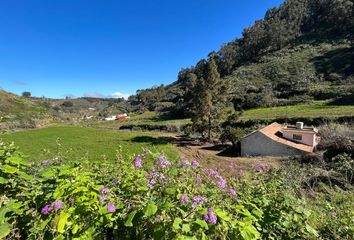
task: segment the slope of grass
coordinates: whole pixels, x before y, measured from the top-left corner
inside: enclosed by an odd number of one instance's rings
[[[94,124],[95,127],[99,127],[118,128],[122,126],[150,126],[154,127],[165,126],[169,126],[176,127],[185,125],[191,123],[190,119],[163,119],[159,117],[159,115],[155,112],[143,112],[145,113],[129,116],[131,117],[123,121],[104,121],[98,122]]]
[[[290,106],[273,107],[265,108],[261,108],[253,109],[245,111],[240,120],[260,120],[265,119],[288,118],[316,118],[320,117],[329,118],[334,118],[350,116],[354,116],[354,105],[345,105],[341,106],[331,105],[326,105],[326,101],[316,101],[310,104],[305,104]]]
[[[22,117],[28,118],[36,116],[47,112],[47,111],[44,107],[37,104],[36,104],[29,99],[18,96],[14,94],[12,94],[2,90],[0,90],[0,112],[4,115],[9,115],[12,119],[15,118],[24,118]]]
[[[142,152],[143,147],[156,148],[164,152],[169,156],[173,157],[177,156],[171,144],[168,144],[168,138],[166,137],[145,133],[116,132],[98,129],[62,126],[55,126],[46,128],[23,131],[11,133],[0,136],[4,141],[14,141],[23,153],[27,154],[30,160],[38,160],[49,159],[57,154],[59,149],[66,156],[70,159],[78,160],[85,156],[91,161],[100,161],[106,158],[110,161],[115,160],[116,152],[121,147],[125,153],[133,155]]]

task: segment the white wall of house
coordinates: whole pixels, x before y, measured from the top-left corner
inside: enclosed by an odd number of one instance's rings
[[[316,133],[312,132],[298,131],[300,130],[292,129],[283,129],[282,133],[284,138],[297,142],[305,144],[305,145],[314,146],[316,145]],[[294,139],[294,135],[298,135],[301,136],[302,140]]]
[[[246,137],[241,140],[241,156],[289,156],[302,155],[306,154],[305,152],[281,143],[275,141],[258,131]]]

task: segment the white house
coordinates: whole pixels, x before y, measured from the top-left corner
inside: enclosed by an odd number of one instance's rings
[[[313,152],[314,148],[318,143],[319,139],[316,135],[318,133],[317,129],[313,128],[305,128],[301,122],[297,122],[296,126],[283,126],[277,123],[273,123],[263,128],[253,132],[241,139],[241,156],[287,156],[304,155]]]
[[[315,146],[319,143],[316,140],[316,135],[319,131],[315,128],[304,128],[304,124],[302,122],[298,122],[297,121],[296,126],[287,126],[282,129],[283,137],[290,140],[297,142],[302,143],[309,146]]]

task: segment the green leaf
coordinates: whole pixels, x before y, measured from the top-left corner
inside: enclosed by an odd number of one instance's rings
[[[54,177],[55,176],[55,172],[52,170],[48,170],[46,171],[45,171],[41,173],[42,177],[49,178]]]
[[[72,194],[80,192],[87,192],[88,190],[88,188],[83,186],[76,188],[72,193]]]
[[[70,216],[70,214],[68,213],[61,213],[60,216],[59,221],[57,227],[57,231],[60,233],[64,233],[65,231],[64,232],[65,225],[66,225],[68,221],[67,221]]]
[[[71,175],[75,172],[75,168],[70,168],[72,169],[64,169],[60,170],[59,175],[59,176],[66,175]]]
[[[0,225],[0,239],[2,239],[6,237],[10,232],[12,227],[12,225],[6,222]]]
[[[0,177],[0,184],[5,184],[7,181],[8,180],[2,177]]]
[[[190,230],[190,225],[188,224],[182,224],[182,231],[188,233]]]
[[[119,209],[123,209],[125,205],[122,203],[120,203],[116,205],[116,209],[118,210]]]
[[[260,234],[254,226],[248,223],[240,222],[239,223],[240,227],[241,225],[240,231],[241,235],[244,240],[251,240],[258,239],[260,238]]]
[[[16,213],[19,213],[21,208],[22,207],[24,203],[23,202],[19,202],[15,200],[10,200],[12,201],[9,201],[6,205],[7,208]]]
[[[150,189],[146,186],[140,186],[142,187],[138,187],[137,190],[140,191],[147,191]]]
[[[157,207],[152,201],[146,208],[144,215],[144,216],[148,217],[154,215],[157,211],[158,208]]]
[[[207,240],[209,238],[204,234],[206,233],[202,232],[202,240]]]
[[[225,221],[229,221],[231,220],[227,213],[224,211],[220,209],[215,209],[214,211],[218,217]]]
[[[132,227],[133,225],[132,220],[133,222],[133,219],[135,216],[137,212],[137,210],[132,211],[131,213],[129,213],[126,221],[124,225],[127,227]]]
[[[34,180],[34,177],[25,173],[20,171],[21,172],[18,172],[19,177],[25,180],[32,181],[30,180]]]
[[[173,224],[173,228],[176,230],[180,229],[180,224],[182,223],[182,219],[177,217],[176,219],[175,217]]]
[[[21,163],[22,163],[22,158],[14,156],[12,156],[8,158],[5,160],[5,162],[10,163],[16,164],[17,165]]]
[[[0,167],[0,169],[4,171],[6,173],[14,174],[15,173],[18,171],[18,168],[11,166],[6,164],[6,165]]]
[[[203,228],[207,230],[209,228],[208,225],[205,221],[200,219],[196,219],[195,223],[202,227]]]
[[[311,234],[315,236],[316,237],[318,237],[319,236],[317,231],[309,225],[307,223],[306,226],[305,225],[307,231]]]
[[[9,210],[6,206],[4,206],[0,208],[0,224],[6,223],[5,222],[6,218],[5,217],[6,213],[10,212],[10,208]]]
[[[170,195],[174,195],[176,192],[176,188],[167,188],[166,191],[166,193]]]
[[[79,229],[79,225],[77,225],[75,224],[72,230],[72,234],[76,234]]]

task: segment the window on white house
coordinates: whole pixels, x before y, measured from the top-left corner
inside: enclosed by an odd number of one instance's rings
[[[302,140],[302,135],[297,134],[293,134],[293,139],[296,140]]]

